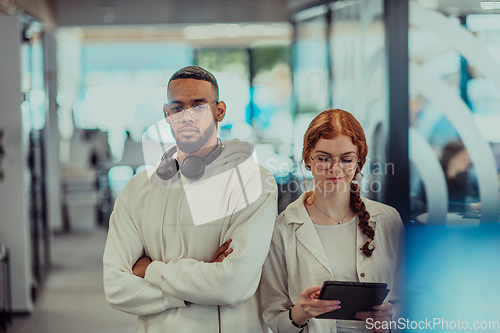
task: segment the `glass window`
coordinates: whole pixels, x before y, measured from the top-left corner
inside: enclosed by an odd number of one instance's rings
[[[296,22],[296,40],[294,46],[294,88],[297,105],[297,112],[302,113],[317,113],[327,108],[329,104],[329,65],[328,63],[327,22],[325,11],[321,15]]]
[[[470,222],[493,219],[498,221],[499,203],[498,197],[499,187],[498,179],[500,168],[497,146],[500,140],[496,124],[500,123],[500,60],[500,28],[497,15],[470,15],[466,17],[450,17],[415,4],[411,7],[409,38],[410,74],[410,155],[412,163],[411,176],[411,195],[412,217],[417,221],[425,223],[463,223],[465,214],[471,217]]]

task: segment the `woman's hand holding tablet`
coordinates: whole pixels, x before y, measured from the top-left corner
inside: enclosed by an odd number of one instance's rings
[[[370,311],[360,312],[355,315],[356,318],[367,322],[367,320],[371,318],[370,322],[373,326],[372,331],[376,333],[382,333],[388,331],[384,327],[389,326],[382,323],[386,322],[390,322],[392,318],[393,314],[393,306],[390,302],[385,302],[380,305],[374,306],[373,309],[375,311]],[[380,326],[380,329],[375,328]]]
[[[341,308],[339,300],[320,300],[319,297],[322,288],[318,286],[314,286],[316,287],[311,287],[302,292],[300,301],[296,303],[293,307],[291,311],[291,320],[298,325],[305,325],[309,319],[313,318],[324,313],[334,311]]]

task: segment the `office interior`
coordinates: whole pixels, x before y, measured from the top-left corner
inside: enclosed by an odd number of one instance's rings
[[[222,140],[240,139],[253,143],[259,162],[273,173],[279,188],[278,210],[282,210],[310,185],[311,176],[301,164],[302,139],[309,122],[322,110],[333,107],[350,111],[363,126],[370,149],[362,185],[363,195],[397,208],[406,226],[406,309],[408,318],[464,318],[481,321],[500,320],[494,288],[500,269],[496,255],[500,249],[500,1],[457,0],[223,0],[201,1],[150,0],[146,1],[118,0],[0,0],[0,332],[134,332],[135,317],[107,307],[102,287],[102,257],[108,221],[114,201],[130,178],[150,165],[144,159],[143,142],[163,119],[162,106],[166,99],[166,82],[177,69],[196,64],[209,70],[219,79],[220,99],[225,101],[229,110],[218,131]]]

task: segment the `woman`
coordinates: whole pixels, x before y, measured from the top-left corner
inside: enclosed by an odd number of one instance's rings
[[[360,188],[357,182],[366,160],[368,148],[362,128],[356,119],[347,111],[331,109],[322,112],[313,120],[306,131],[302,155],[306,168],[311,171],[314,178],[314,189],[303,194],[284,211],[277,219],[269,255],[265,263],[260,289],[264,319],[274,332],[359,332],[370,331],[376,320],[380,323],[374,327],[379,328],[390,321],[393,313],[392,303],[386,302],[370,311],[357,313],[357,320],[314,319],[320,314],[336,310],[342,306],[339,301],[324,301],[317,299],[322,285],[325,280],[372,282],[386,282],[391,291],[386,299],[393,300],[397,297],[394,288],[401,234],[403,227],[399,214],[394,208],[360,197]],[[386,329],[374,329],[375,332],[382,332]]]
[[[469,155],[464,145],[458,141],[451,141],[444,147],[441,160],[441,164],[444,172],[447,184],[449,199],[449,204],[448,211],[453,212],[465,212],[471,210],[478,205],[473,203],[478,201],[479,196],[469,181],[469,170],[472,165]]]

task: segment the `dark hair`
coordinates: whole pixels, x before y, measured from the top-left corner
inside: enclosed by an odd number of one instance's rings
[[[175,72],[169,80],[167,85],[167,89],[171,81],[179,79],[194,79],[199,80],[206,81],[212,84],[216,91],[218,101],[219,97],[219,93],[218,84],[216,79],[214,75],[208,71],[198,66],[187,66]]]
[[[441,161],[440,160],[444,172],[447,178],[448,178],[447,172],[451,159],[457,155],[457,154],[466,149],[462,142],[458,141],[454,141],[450,142],[444,147],[442,156]]]
[[[302,155],[303,160],[307,167],[310,156],[320,138],[331,139],[340,134],[344,134],[352,138],[352,143],[358,147],[358,153],[359,165],[354,176],[355,178],[363,167],[366,161],[368,149],[363,129],[360,124],[353,115],[346,111],[338,109],[330,109],[322,112],[313,119],[308,128],[304,136],[304,141]],[[357,213],[359,220],[359,226],[363,233],[369,238],[360,249],[368,257],[370,257],[375,247],[372,243],[375,233],[373,229],[368,223],[370,216],[360,196],[360,189],[359,185],[355,183],[351,183],[350,188],[350,206],[353,212]],[[312,196],[312,192],[305,197],[304,204]]]

